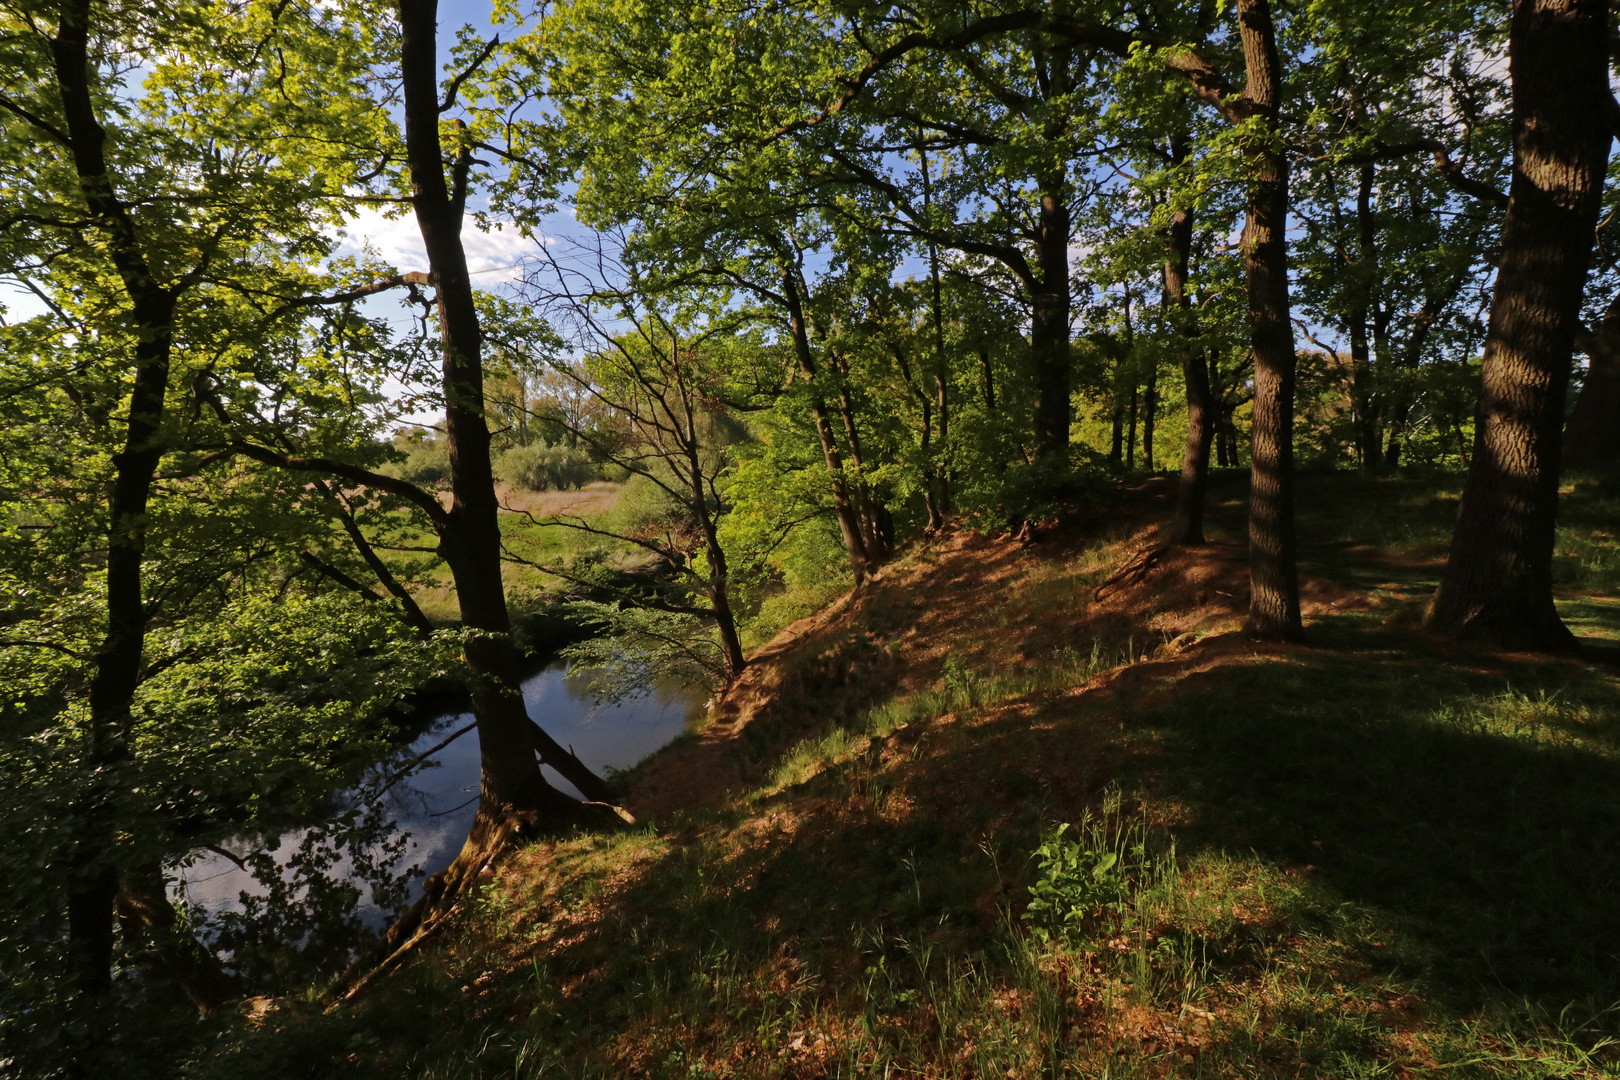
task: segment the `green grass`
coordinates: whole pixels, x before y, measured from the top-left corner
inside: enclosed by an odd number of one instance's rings
[[[897,693],[904,655],[856,630],[792,659],[758,741],[738,740],[756,787],[724,805],[615,835],[583,835],[529,849],[502,869],[445,948],[427,952],[353,1010],[286,1002],[255,1029],[233,1027],[186,1076],[573,1077],[1531,1077],[1620,1076],[1620,671],[1601,662],[1497,656],[1425,638],[1411,613],[1432,585],[1454,501],[1418,497],[1427,479],[1368,480],[1308,477],[1300,524],[1305,570],[1379,592],[1386,605],[1315,621],[1309,647],[1257,654],[1234,650],[1194,671],[1142,660],[1135,637],[1108,637],[1019,671],[951,661],[926,689]],[[1606,495],[1577,488],[1560,539],[1578,562],[1605,551]],[[1620,635],[1620,604],[1571,580],[1561,604],[1589,642]],[[1108,553],[1100,550],[1031,574],[1079,602]],[[1023,918],[1035,894],[1070,898],[1073,919]],[[1215,525],[1230,528],[1242,494],[1221,478]],[[1050,856],[1059,823],[1083,854],[1064,871]],[[892,602],[867,614],[900,634],[910,615]]]

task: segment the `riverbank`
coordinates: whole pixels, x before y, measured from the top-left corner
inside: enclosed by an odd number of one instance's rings
[[[1154,479],[1025,539],[957,530],[906,550],[872,587],[788,628],[763,650],[703,731],[645,762],[626,778],[638,829],[534,844],[501,867],[453,933],[356,1004],[329,1014],[291,1001],[260,1002],[198,1069],[235,1075],[529,1076],[1531,1076],[1611,1074],[1620,994],[1620,808],[1611,795],[1620,779],[1620,605],[1614,600],[1614,497],[1590,486],[1569,492],[1560,544],[1560,607],[1587,647],[1583,657],[1552,658],[1455,648],[1420,630],[1421,607],[1439,569],[1456,493],[1442,483],[1307,477],[1300,510],[1309,645],[1260,647],[1235,633],[1245,605],[1240,477],[1217,478],[1208,548],[1151,558],[1170,483]]]

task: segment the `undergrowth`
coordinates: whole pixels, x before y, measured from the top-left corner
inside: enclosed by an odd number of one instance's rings
[[[974,637],[938,661],[932,683],[900,693],[911,604],[892,598],[869,608],[867,625],[784,660],[776,734],[735,751],[766,756],[749,791],[665,823],[536,844],[499,869],[453,934],[353,1008],[325,1014],[316,1003],[282,1002],[251,1025],[234,1026],[186,1076],[412,1077],[469,1080],[552,1077],[1112,1077],[1583,1077],[1620,1076],[1620,756],[1620,678],[1604,666],[1448,650],[1382,609],[1327,616],[1310,627],[1314,647],[1149,664],[1159,639],[1112,632],[1038,663],[1018,663]],[[1082,603],[1124,551],[1118,543],[1029,571]],[[1418,506],[1381,539],[1404,544],[1415,597],[1444,513]],[[1385,581],[1387,571],[1342,546],[1311,556],[1337,572]],[[1006,637],[1027,597],[1012,586],[985,621]],[[789,741],[776,737],[815,717],[821,726]]]

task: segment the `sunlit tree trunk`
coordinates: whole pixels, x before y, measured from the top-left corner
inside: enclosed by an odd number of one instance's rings
[[[850,493],[842,458],[827,413],[825,401],[815,381],[817,371],[795,273],[785,267],[782,274],[783,295],[789,313],[789,328],[800,372],[810,381],[810,403],[813,420],[831,482],[835,514],[857,586],[864,582],[870,571],[872,561],[866,548],[858,514]]]
[[[1511,647],[1557,650],[1573,646],[1573,638],[1555,611],[1551,576],[1565,400],[1580,306],[1600,209],[1611,136],[1605,117],[1614,106],[1608,86],[1608,9],[1603,0],[1521,0],[1515,5],[1510,40],[1514,167],[1486,341],[1474,450],[1447,565],[1430,610],[1430,625],[1449,635]]]
[[[1292,435],[1296,360],[1291,322],[1287,266],[1288,166],[1281,147],[1275,143],[1282,80],[1273,22],[1268,0],[1238,0],[1238,18],[1247,74],[1243,95],[1261,126],[1245,147],[1252,171],[1242,243],[1253,353],[1255,363],[1249,525],[1251,607],[1245,628],[1251,636],[1276,640],[1299,640],[1303,637],[1295,559],[1293,443]]]

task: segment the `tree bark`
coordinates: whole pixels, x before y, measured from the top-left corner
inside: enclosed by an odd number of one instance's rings
[[[1204,544],[1203,520],[1210,450],[1214,434],[1214,415],[1209,373],[1203,353],[1197,344],[1197,329],[1192,323],[1191,298],[1187,288],[1188,268],[1193,230],[1192,210],[1178,207],[1170,219],[1163,270],[1164,304],[1175,311],[1175,347],[1183,372],[1188,415],[1186,437],[1169,540],[1173,544],[1194,546]],[[1171,139],[1172,160],[1178,165],[1185,160],[1189,139],[1183,134]]]
[[[813,419],[831,481],[835,513],[857,587],[864,582],[870,570],[871,560],[865,546],[860,522],[851,498],[842,460],[827,414],[825,402],[815,381],[817,367],[811,350],[802,302],[792,268],[784,267],[782,273],[783,296],[788,310],[791,335],[799,368],[810,384],[810,405]]]
[[[1145,470],[1150,473],[1155,470],[1154,444],[1157,398],[1157,374],[1156,365],[1149,365],[1143,390],[1143,457]]]
[[[72,847],[67,862],[68,945],[73,976],[80,992],[95,998],[110,990],[114,934],[114,905],[118,884],[113,775],[126,756],[133,697],[140,678],[146,623],[142,576],[147,537],[147,505],[162,451],[161,434],[169,376],[176,294],[158,284],[128,210],[116,192],[103,155],[107,136],[95,113],[89,75],[90,4],[85,0],[63,3],[57,34],[52,42],[53,66],[68,144],[79,187],[95,228],[102,238],[132,307],[130,321],[135,336],[134,372],[124,444],[114,458],[105,577],[107,621],[90,684],[85,786],[73,803]]]
[[[1361,278],[1352,286],[1350,303],[1346,318],[1350,341],[1351,379],[1350,391],[1358,464],[1365,471],[1377,471],[1381,463],[1381,441],[1378,434],[1375,402],[1374,368],[1369,338],[1370,266],[1376,255],[1377,224],[1371,208],[1371,197],[1375,176],[1375,166],[1370,162],[1359,166],[1356,204],[1358,248],[1356,266]]]
[[[1071,419],[1070,390],[1070,275],[1068,246],[1071,230],[1071,214],[1063,195],[1063,176],[1058,174],[1043,179],[1036,239],[1036,283],[1032,295],[1031,352],[1034,364],[1037,396],[1034,417],[1037,452],[1044,461],[1066,463]]]
[[[1578,342],[1589,357],[1589,367],[1579,395],[1569,417],[1564,434],[1564,464],[1571,469],[1615,470],[1620,467],[1620,293],[1611,301],[1596,332],[1578,335]]]
[[[458,151],[447,187],[440,133],[436,47],[436,0],[399,0],[407,158],[412,184],[411,202],[429,262],[441,332],[442,373],[452,501],[439,535],[439,550],[452,571],[465,636],[464,657],[472,676],[472,697],[480,744],[481,782],[479,809],[466,844],[446,878],[453,897],[466,877],[513,838],[568,818],[571,800],[544,781],[535,754],[535,740],[521,694],[521,677],[502,580],[500,535],[484,401],[481,334],[461,236],[469,158],[465,148]]]
[[[1399,370],[1404,376],[1416,371],[1429,336],[1445,309],[1456,297],[1467,280],[1467,274],[1457,274],[1440,292],[1428,295],[1415,317],[1405,345],[1397,362]],[[1393,470],[1399,466],[1411,407],[1410,391],[1403,382],[1398,382],[1387,409],[1387,438],[1383,461],[1384,469]]]
[[[1287,267],[1288,166],[1283,155],[1277,123],[1282,80],[1273,21],[1267,0],[1239,0],[1237,11],[1247,76],[1242,99],[1262,125],[1245,146],[1253,171],[1241,244],[1248,290],[1248,309],[1255,366],[1249,519],[1250,609],[1245,629],[1250,636],[1272,640],[1303,640],[1295,555],[1293,450],[1293,414],[1296,359],[1290,318]]]
[[[1475,445],[1447,565],[1430,610],[1429,625],[1450,636],[1509,647],[1562,651],[1575,641],[1558,616],[1552,597],[1551,563],[1554,545],[1564,407],[1578,316],[1598,219],[1611,136],[1604,118],[1614,104],[1608,88],[1608,11],[1603,0],[1521,0],[1515,5],[1510,40],[1510,73],[1513,89],[1514,169],[1486,340]]]
[[[950,513],[949,432],[948,369],[943,338],[943,318],[938,243],[930,238],[929,245],[931,317],[934,349],[934,377],[939,427],[940,461],[930,463],[930,474],[926,479],[929,532],[936,532],[944,526],[944,517]],[[923,186],[925,215],[932,216],[931,182],[925,146],[919,140],[919,149]]]

